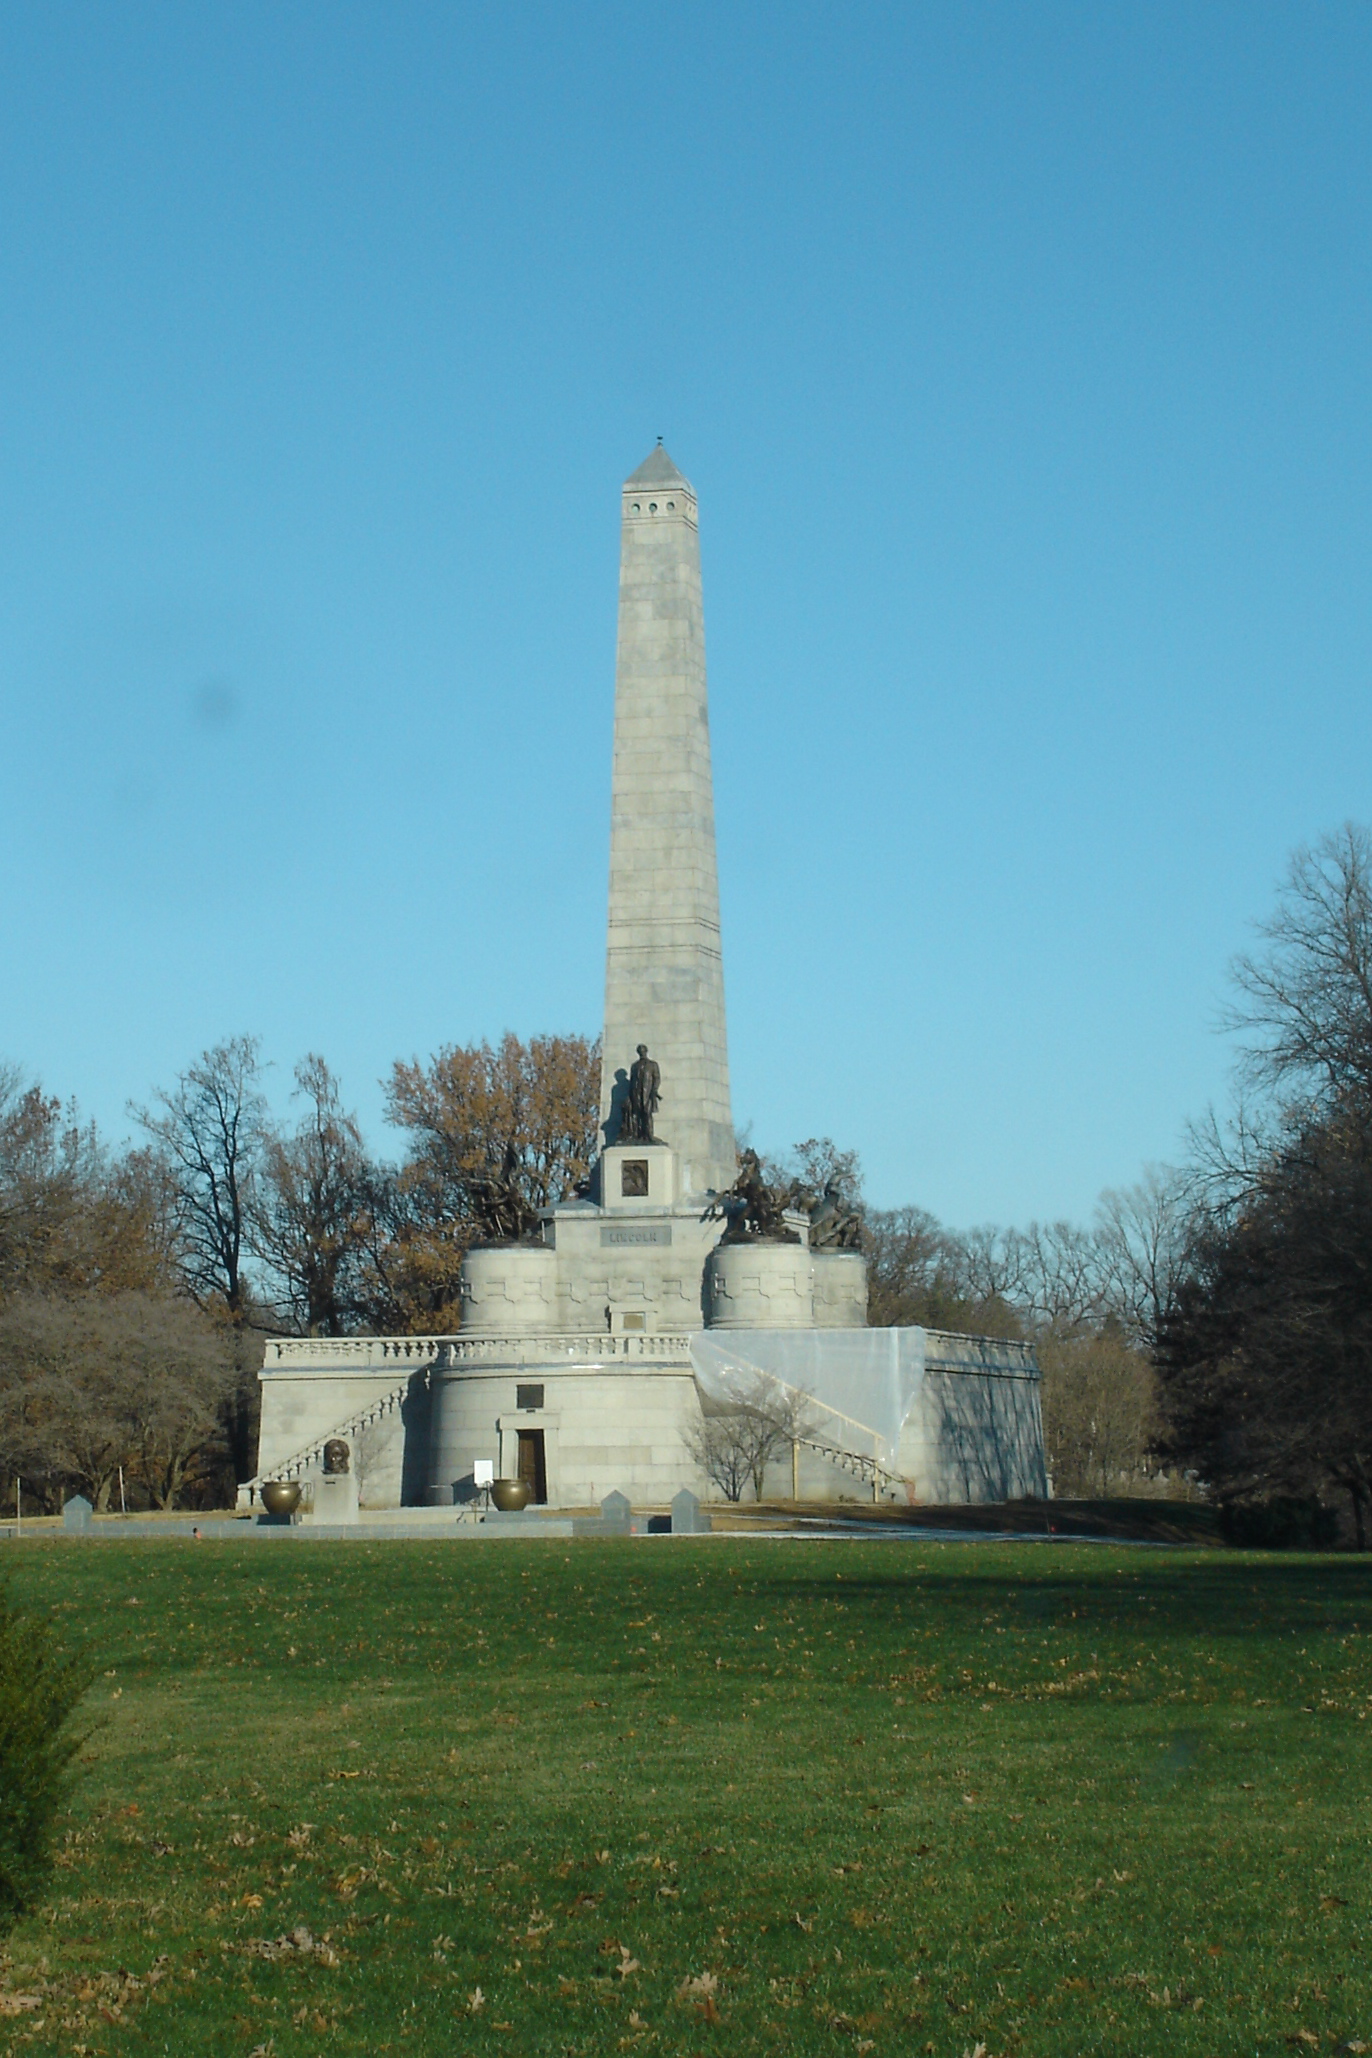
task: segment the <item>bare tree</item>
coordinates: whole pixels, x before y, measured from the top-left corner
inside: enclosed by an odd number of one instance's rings
[[[186,1301],[134,1292],[63,1297],[38,1292],[15,1296],[0,1312],[0,1441],[36,1496],[50,1506],[78,1487],[98,1510],[106,1507],[120,1467],[158,1506],[173,1506],[189,1472],[215,1440],[220,1406],[233,1378],[233,1355],[228,1335]]]
[[[1272,915],[1258,927],[1266,949],[1234,962],[1238,996],[1226,1023],[1245,1037],[1237,1068],[1242,1093],[1235,1116],[1223,1127],[1212,1115],[1196,1134],[1196,1218],[1182,1276],[1157,1327],[1165,1418],[1159,1442],[1172,1458],[1198,1467],[1217,1492],[1236,1501],[1273,1492],[1347,1492],[1360,1547],[1372,1494],[1372,925],[1372,835],[1352,823],[1293,854]]]
[[[1001,1294],[1029,1315],[1034,1326],[1059,1336],[1090,1329],[1099,1324],[1103,1314],[1103,1282],[1099,1245],[1091,1232],[1062,1220],[1047,1224],[1031,1223],[1026,1230],[1003,1233],[1005,1276]]]
[[[1258,926],[1266,951],[1237,958],[1231,970],[1242,997],[1227,1011],[1226,1026],[1250,1037],[1240,1059],[1241,1077],[1253,1086],[1327,1115],[1355,1093],[1365,1106],[1372,1106],[1372,833],[1351,822],[1292,855],[1274,913]]]
[[[134,1111],[164,1163],[174,1199],[174,1217],[179,1266],[186,1287],[201,1308],[223,1310],[233,1335],[236,1366],[232,1394],[225,1404],[225,1426],[238,1479],[251,1476],[255,1460],[260,1399],[257,1378],[261,1348],[246,1334],[252,1311],[252,1291],[246,1263],[266,1123],[258,1039],[240,1035],[210,1049],[180,1077],[170,1092],[158,1092],[152,1108]]]
[[[343,1109],[336,1080],[323,1058],[312,1053],[296,1067],[297,1095],[307,1102],[303,1118],[292,1134],[270,1133],[265,1136],[252,1225],[254,1247],[277,1281],[286,1319],[309,1335],[344,1335],[356,1312],[359,1290],[356,1268],[372,1237],[376,1183],[355,1116]]]
[[[791,1445],[814,1435],[811,1397],[760,1370],[739,1381],[728,1403],[702,1396],[702,1421],[687,1434],[688,1451],[729,1501],[740,1501],[745,1487],[751,1481],[755,1498],[760,1500],[767,1466]]]
[[[1085,1331],[1042,1339],[1038,1351],[1043,1374],[1042,1403],[1046,1454],[1056,1496],[1070,1497],[1126,1491],[1146,1474],[1150,1443],[1156,1424],[1156,1376],[1148,1357],[1114,1328],[1093,1333]]]
[[[1193,1245],[1196,1229],[1196,1173],[1169,1166],[1149,1165],[1140,1181],[1128,1188],[1105,1190],[1097,1204],[1095,1234],[1104,1303],[1131,1335],[1152,1345],[1173,1302]]]
[[[861,1209],[863,1180],[859,1154],[854,1150],[840,1149],[830,1137],[806,1139],[795,1144],[788,1159],[776,1167],[778,1183],[788,1178],[798,1192],[817,1199],[831,1183],[851,1206]]]
[[[135,1115],[166,1160],[175,1191],[177,1232],[186,1285],[201,1306],[221,1305],[235,1324],[246,1319],[250,1298],[245,1262],[265,1128],[266,1108],[260,1085],[259,1039],[240,1035],[210,1049],[183,1073],[171,1090],[157,1092],[152,1109],[134,1109]]]
[[[157,1182],[141,1153],[113,1159],[92,1125],[83,1123],[73,1105],[65,1105],[35,1085],[25,1086],[14,1067],[0,1068],[0,1298],[17,1292],[149,1289],[169,1283],[168,1253],[161,1235]]]

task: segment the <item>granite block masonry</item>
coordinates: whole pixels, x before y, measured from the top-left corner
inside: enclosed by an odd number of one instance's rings
[[[696,495],[661,446],[629,478],[623,487],[601,1117],[605,1144],[618,1140],[618,1112],[639,1043],[646,1045],[663,1073],[660,1135],[677,1153],[683,1191],[699,1195],[726,1188],[735,1176],[735,1146],[730,1100]]]

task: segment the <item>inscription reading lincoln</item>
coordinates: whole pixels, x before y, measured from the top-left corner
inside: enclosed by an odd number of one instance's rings
[[[672,1228],[670,1224],[650,1224],[636,1225],[602,1225],[600,1232],[600,1247],[648,1246],[670,1246],[672,1242]]]

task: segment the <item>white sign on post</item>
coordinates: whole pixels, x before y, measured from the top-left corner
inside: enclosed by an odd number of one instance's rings
[[[487,1459],[475,1459],[473,1467],[473,1482],[476,1488],[488,1488],[494,1483],[494,1461]]]

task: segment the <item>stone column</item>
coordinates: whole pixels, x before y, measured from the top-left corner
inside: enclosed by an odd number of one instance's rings
[[[605,1141],[615,1140],[619,1099],[640,1042],[661,1067],[662,1095],[656,1130],[680,1155],[683,1191],[698,1194],[727,1187],[735,1175],[735,1153],[729,1090],[696,502],[692,488],[660,446],[626,482],[623,493],[602,1108]]]

